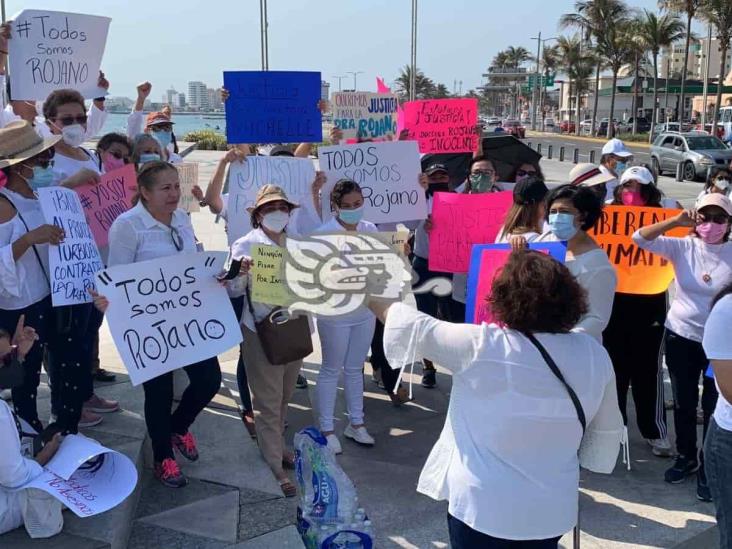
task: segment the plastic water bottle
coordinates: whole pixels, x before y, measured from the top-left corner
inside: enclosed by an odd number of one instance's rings
[[[373,536],[374,532],[373,531],[372,522],[369,520],[365,520],[363,523],[363,533],[367,535],[373,540]]]

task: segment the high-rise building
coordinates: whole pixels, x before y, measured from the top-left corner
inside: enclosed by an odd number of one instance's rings
[[[208,88],[207,91],[209,108],[212,110],[220,110],[224,107],[220,97],[219,91],[216,89]]]
[[[174,101],[174,103],[177,109],[184,109],[186,106],[186,98],[185,94],[181,93],[179,93],[175,96]]]
[[[672,45],[670,50],[664,50],[659,61],[659,76],[665,78],[670,75],[670,79],[681,76],[684,64],[684,54],[685,44],[683,40]],[[708,39],[691,40],[689,54],[686,60],[687,68],[687,80],[703,80],[706,62],[706,55]],[[715,80],[719,79],[719,68],[721,57],[718,38],[713,37],[709,49],[709,80]],[[732,61],[732,51],[727,51],[726,67],[729,72]]]
[[[176,100],[178,93],[171,84],[169,89],[165,91],[163,98],[163,103],[173,106],[176,102]]]
[[[188,105],[194,109],[201,110],[209,110],[209,97],[206,85],[202,82],[198,81],[190,81],[188,84]]]
[[[321,83],[321,99],[325,101],[329,101],[329,93],[330,83],[326,81],[322,80]]]

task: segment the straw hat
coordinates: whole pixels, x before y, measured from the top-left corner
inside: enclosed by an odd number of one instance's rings
[[[0,129],[0,169],[19,163],[31,158],[52,147],[62,138],[59,134],[45,139],[38,135],[32,126],[27,122],[23,120],[15,121]]]
[[[283,201],[289,204],[293,208],[299,207],[298,204],[289,200],[286,194],[282,188],[278,186],[270,184],[266,184],[260,188],[257,194],[254,206],[247,208],[247,210],[250,214],[262,206],[268,203],[278,201]]]
[[[611,174],[603,172],[599,167],[589,163],[580,163],[573,167],[569,174],[569,178],[570,184],[575,186],[579,185],[588,186],[592,186],[606,183],[615,179],[615,176]]]

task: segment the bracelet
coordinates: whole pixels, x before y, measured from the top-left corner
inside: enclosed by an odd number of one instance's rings
[[[208,204],[206,200],[202,200],[198,202],[200,207],[204,207],[208,206]]]

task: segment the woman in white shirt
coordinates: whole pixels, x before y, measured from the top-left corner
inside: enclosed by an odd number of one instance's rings
[[[166,257],[181,253],[193,253],[197,251],[194,230],[187,212],[177,208],[181,193],[178,172],[170,163],[157,161],[145,164],[138,173],[139,200],[135,206],[115,219],[109,231],[109,267],[151,260],[164,261]],[[198,415],[218,392],[221,382],[221,374],[218,359],[213,357],[184,367],[190,381],[175,411],[171,413],[173,397],[173,373],[169,372],[143,383],[145,395],[145,419],[153,450],[155,476],[167,487],[183,487],[188,481],[181,471],[174,455],[174,448],[189,461],[198,460],[198,452],[195,440],[189,429]],[[106,309],[106,301],[101,295],[94,299],[100,309]]]
[[[714,193],[705,195],[697,205],[697,210],[684,211],[675,217],[642,228],[634,233],[633,240],[638,246],[668,259],[673,265],[675,276],[675,294],[666,318],[665,352],[674,398],[674,422],[678,455],[673,466],[664,473],[666,482],[678,484],[697,471],[697,498],[706,501],[711,500],[703,465],[703,452],[697,453],[697,415],[699,379],[707,369],[709,362],[702,346],[703,332],[714,296],[721,291],[732,276],[732,244],[729,239],[732,202],[722,194]],[[704,415],[704,433],[706,433],[717,399],[717,392],[712,379],[703,376],[702,408]],[[677,227],[691,227],[691,234],[683,238],[663,237],[664,232]]]
[[[589,307],[574,330],[586,332],[602,343],[602,333],[610,319],[617,282],[617,276],[604,251],[588,233],[600,217],[602,210],[602,201],[590,187],[563,185],[552,190],[546,198],[547,221],[551,232],[542,234],[537,240],[567,241],[566,265],[587,293]]]
[[[317,320],[318,331],[321,343],[322,361],[317,384],[318,408],[320,428],[328,442],[328,446],[336,455],[342,452],[341,444],[334,430],[334,413],[339,375],[343,370],[345,397],[350,420],[343,435],[362,445],[371,446],[376,442],[364,426],[363,397],[363,368],[374,333],[375,317],[363,304],[351,313],[335,316],[320,315]],[[335,216],[319,228],[318,233],[337,233],[345,231],[360,233],[370,233],[379,231],[374,224],[363,220],[364,200],[360,186],[352,180],[342,179],[337,182],[330,193],[330,202]],[[349,246],[344,242],[343,251],[349,250]]]
[[[241,322],[243,337],[242,351],[254,408],[258,412],[257,423],[257,438],[260,450],[286,497],[294,497],[297,489],[284,471],[284,467],[293,468],[295,456],[285,447],[283,436],[287,408],[295,388],[296,380],[303,361],[298,360],[283,364],[271,364],[265,353],[254,323],[259,322],[272,312],[274,307],[264,303],[252,302],[246,297],[246,289],[239,288],[233,292],[239,295],[245,294],[245,301]],[[252,229],[249,233],[235,241],[231,248],[231,254],[234,259],[243,261],[241,270],[248,272],[252,254],[252,247],[260,244],[284,247],[287,236],[286,229],[291,219],[291,212],[300,206],[291,201],[280,187],[273,185],[265,185],[259,189],[253,208],[249,209]],[[247,289],[251,286],[248,275],[243,281]]]
[[[732,172],[727,168],[715,168],[705,183],[704,188],[697,197],[697,203],[706,195],[712,193],[717,193],[729,197],[732,184]]]
[[[502,547],[522,547],[531,540],[531,547],[556,548],[559,538],[577,523],[579,464],[595,472],[611,473],[615,465],[622,429],[612,366],[607,353],[593,337],[570,331],[587,309],[586,296],[567,268],[546,255],[532,250],[513,253],[493,284],[490,305],[499,324],[470,325],[441,322],[406,305],[371,301],[370,307],[385,324],[384,344],[391,366],[399,367],[414,360],[413,356],[425,356],[454,373],[446,424],[422,471],[417,491],[438,500],[447,500],[451,547],[455,549]],[[585,436],[579,410],[528,334],[532,335],[546,350],[579,400],[586,427]]]
[[[732,338],[730,338],[730,324],[732,320],[732,280],[724,289],[718,294],[704,329],[703,346],[706,356],[710,359],[716,384],[720,393],[704,445],[706,461],[705,465],[709,486],[717,512],[716,518],[720,534],[720,547],[724,549],[732,549]]]

